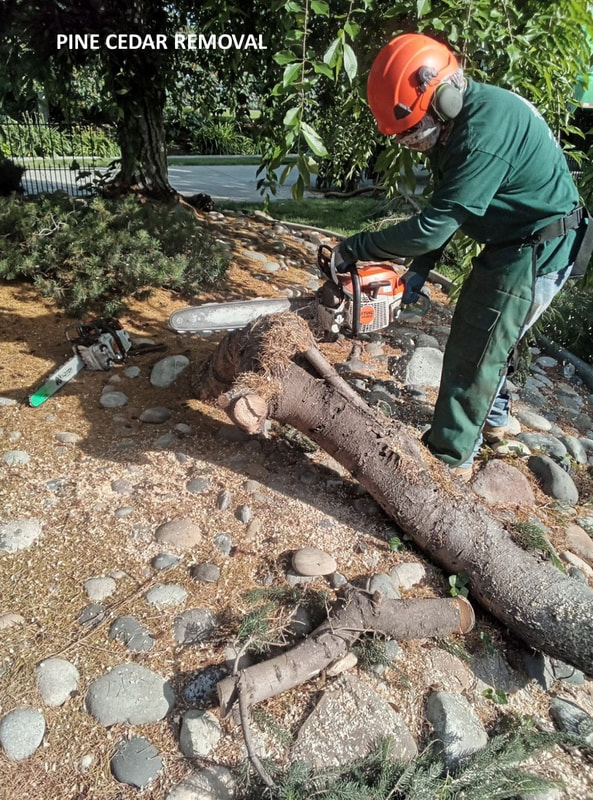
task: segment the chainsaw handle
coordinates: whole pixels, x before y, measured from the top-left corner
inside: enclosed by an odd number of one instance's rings
[[[423,292],[419,292],[420,300],[420,306],[415,306],[407,308],[405,311],[400,311],[396,318],[399,320],[403,320],[408,319],[414,316],[423,316],[429,311],[431,304],[429,296]]]

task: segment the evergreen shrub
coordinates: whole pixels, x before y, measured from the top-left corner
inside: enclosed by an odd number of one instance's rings
[[[224,251],[190,212],[177,205],[167,206],[142,201],[132,197],[120,200],[70,198],[64,195],[47,195],[34,198],[0,198],[0,279],[31,281],[45,297],[53,298],[69,315],[80,316],[88,313],[113,315],[123,310],[127,296],[141,296],[157,286],[172,289],[192,295],[215,283],[225,272],[229,264]]]

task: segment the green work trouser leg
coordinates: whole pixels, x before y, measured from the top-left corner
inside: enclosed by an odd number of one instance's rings
[[[474,262],[472,271],[466,280],[459,296],[444,357],[442,376],[431,429],[423,437],[425,443],[433,454],[450,466],[462,465],[470,456],[491,407],[502,377],[506,372],[508,358],[517,341],[532,304],[535,270],[534,256],[531,246],[520,249],[510,248],[483,252]]]

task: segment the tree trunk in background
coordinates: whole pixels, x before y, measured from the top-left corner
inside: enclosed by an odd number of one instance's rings
[[[305,323],[293,314],[285,314],[262,318],[245,329],[226,336],[209,360],[193,375],[192,386],[197,397],[207,400],[217,399],[232,420],[251,433],[261,430],[266,417],[294,427],[309,437],[346,468],[428,556],[450,574],[467,573],[471,596],[529,645],[569,663],[589,674],[593,674],[593,590],[521,548],[511,539],[502,522],[469,491],[456,487],[444,466],[433,458],[406,426],[370,409],[327,365],[316,348]],[[311,374],[311,364],[321,364],[322,379]]]

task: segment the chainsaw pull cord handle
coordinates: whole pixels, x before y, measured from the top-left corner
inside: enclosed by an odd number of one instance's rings
[[[353,298],[352,331],[353,337],[358,338],[360,331],[361,292],[359,272],[354,264],[349,267],[350,275],[352,280]]]

